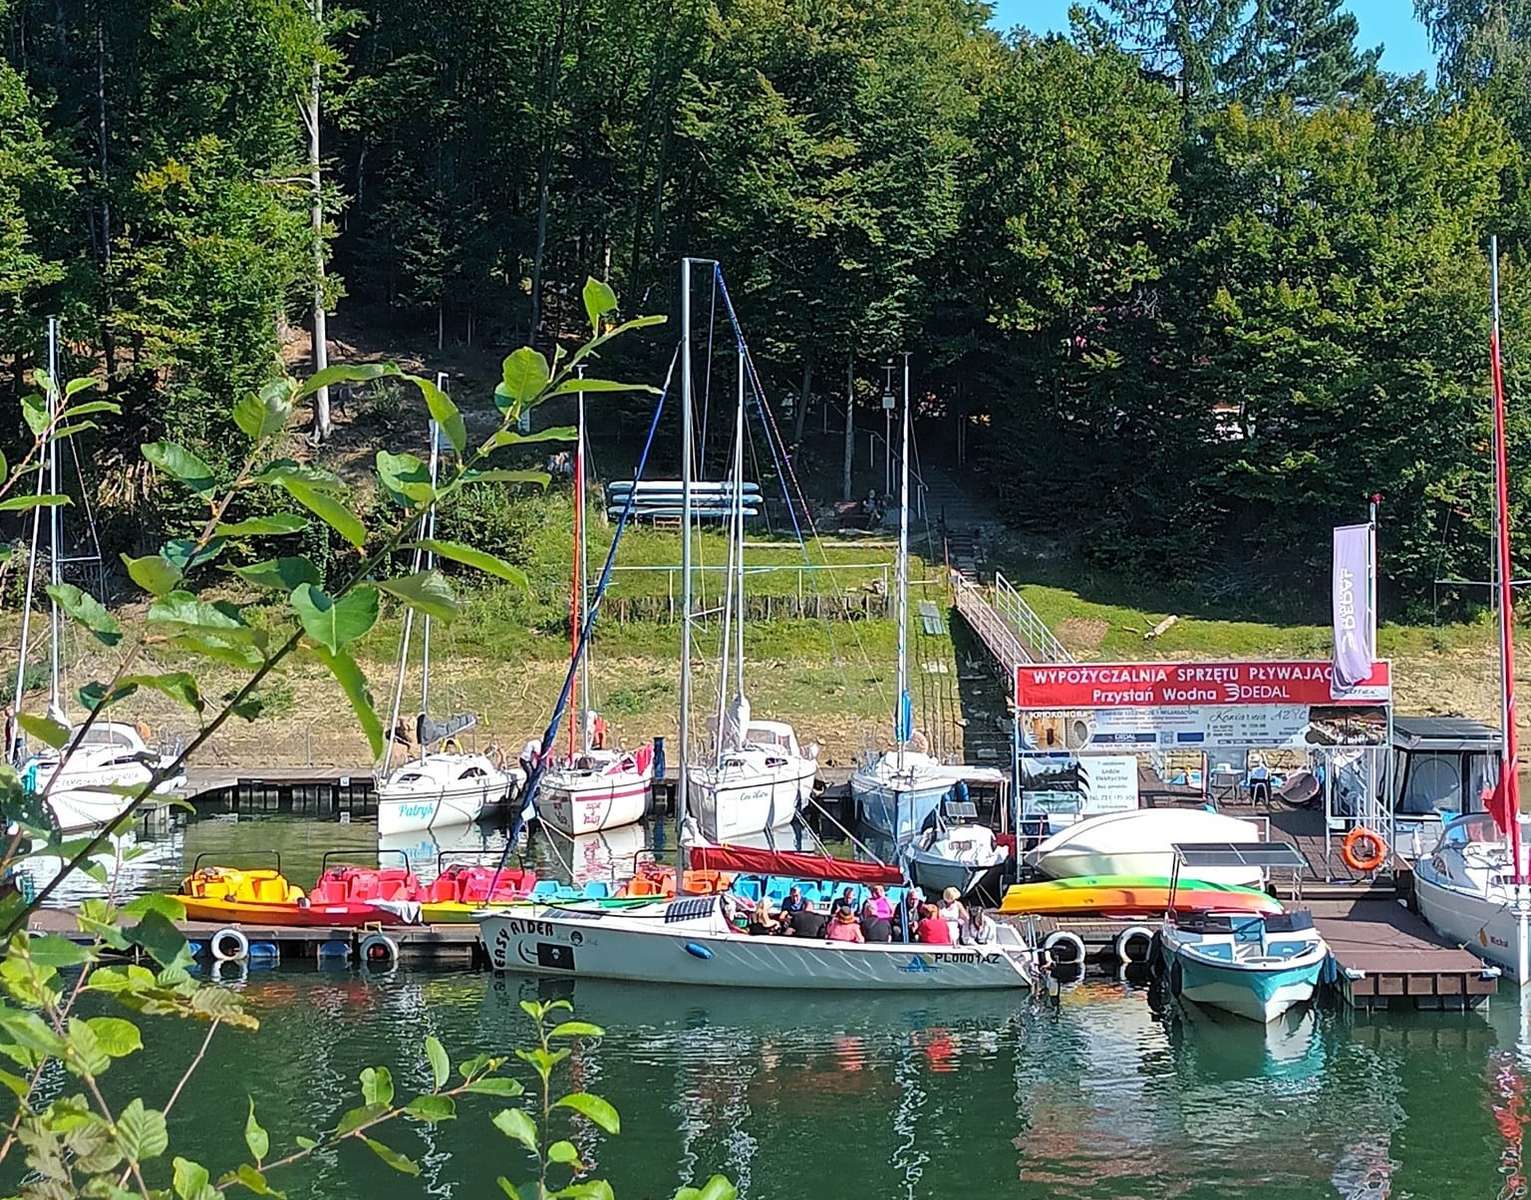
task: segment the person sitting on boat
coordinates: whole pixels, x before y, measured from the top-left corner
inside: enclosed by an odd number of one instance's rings
[[[968,920],[962,924],[959,940],[960,944],[977,946],[993,944],[997,938],[997,924],[982,906],[974,906],[969,912]]]
[[[781,931],[783,935],[814,939],[824,938],[827,922],[825,915],[806,906],[801,909],[788,915]]]
[[[926,903],[920,909],[921,916],[916,929],[917,939],[920,943],[936,945],[952,945],[953,939],[949,923],[938,915],[937,905]]]
[[[938,915],[949,924],[952,944],[957,942],[961,927],[968,919],[969,915],[966,907],[962,904],[960,891],[954,887],[949,887],[944,890],[941,903],[938,909]]]
[[[861,915],[865,917],[869,916],[882,920],[891,922],[894,916],[894,908],[892,902],[886,897],[886,890],[883,885],[873,884],[870,888],[870,895],[862,907]]]
[[[852,908],[842,905],[836,909],[825,933],[825,938],[830,941],[839,941],[855,943],[862,943],[867,941]]]
[[[793,885],[780,905],[780,911],[784,916],[798,912],[810,907],[807,901],[804,897],[800,886]]]
[[[921,888],[912,887],[906,892],[903,903],[899,906],[897,914],[897,924],[900,940],[907,943],[916,940],[917,927],[920,917],[920,907],[924,902],[925,898]]]
[[[840,896],[831,903],[831,911],[841,906],[848,907],[853,913],[858,909],[855,900],[855,888],[847,883]]]
[[[746,931],[752,935],[775,935],[780,933],[780,928],[772,913],[770,901],[767,896],[762,895],[755,905]]]

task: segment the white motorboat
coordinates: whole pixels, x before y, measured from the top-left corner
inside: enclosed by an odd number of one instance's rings
[[[917,750],[889,750],[862,764],[852,775],[850,785],[861,823],[875,834],[901,844],[912,840],[925,826],[958,782],[1000,785],[1007,781],[1005,773],[996,769],[944,763],[928,754]]]
[[[542,777],[536,811],[542,823],[570,836],[588,834],[635,824],[647,811],[653,778],[654,752],[650,743],[633,752],[593,751],[577,756],[571,764],[548,769]]]
[[[30,756],[21,767],[24,786],[37,795],[47,791],[46,804],[55,827],[62,833],[75,832],[108,825],[126,808],[131,798],[113,789],[144,786],[156,772],[171,766],[175,756],[150,749],[134,726],[116,722],[98,722],[87,730],[82,741],[60,769],[60,752],[48,748]],[[157,783],[153,795],[162,796],[174,793],[186,782],[184,772]]]
[[[784,936],[751,936],[737,931],[724,917],[719,896],[664,900],[637,910],[572,912],[558,907],[537,908],[514,915],[487,912],[479,916],[480,935],[494,970],[578,978],[601,978],[653,984],[689,984],[748,988],[865,991],[1014,989],[1030,987],[1033,975],[1033,954],[1012,927],[1002,927],[1000,942],[980,948],[954,946],[928,947],[896,943],[858,944]]]
[[[1159,933],[1161,964],[1172,996],[1223,1010],[1264,1024],[1275,1020],[1296,1005],[1310,1001],[1330,950],[1306,912],[1257,916],[1245,914],[1199,914],[1165,921]]]
[[[940,896],[949,886],[965,896],[979,889],[998,874],[1010,860],[1008,847],[997,842],[995,832],[982,824],[965,822],[926,829],[905,851],[905,863],[911,882],[922,889],[927,896]]]
[[[490,807],[504,802],[518,783],[519,772],[507,771],[485,754],[439,751],[426,753],[394,770],[378,787],[378,835],[389,836],[473,823]]]
[[[733,842],[790,824],[812,794],[817,774],[816,747],[805,754],[799,747],[793,727],[785,722],[749,721],[742,746],[726,751],[714,767],[693,767],[688,774],[689,811],[703,837],[715,843]]]
[[[1255,843],[1265,840],[1262,825],[1203,809],[1157,808],[1101,814],[1079,822],[1046,839],[1025,855],[1025,861],[1053,879],[1114,875],[1170,877],[1175,868],[1174,846],[1179,843]],[[1227,884],[1258,885],[1264,882],[1264,870],[1254,866],[1207,867],[1199,866],[1185,868],[1182,877]]]
[[[1421,914],[1439,934],[1500,968],[1508,979],[1524,986],[1523,970],[1527,959],[1526,939],[1531,913],[1519,899],[1510,847],[1490,813],[1473,813],[1447,822],[1432,853],[1414,862],[1414,894]],[[1531,827],[1521,821],[1521,842],[1524,847]],[[1524,850],[1522,852],[1522,878],[1527,874]]]

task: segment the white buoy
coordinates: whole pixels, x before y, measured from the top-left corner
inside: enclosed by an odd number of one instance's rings
[[[249,956],[249,940],[242,931],[234,927],[225,927],[214,933],[209,943],[209,949],[214,959],[220,962],[231,961],[243,961]]]

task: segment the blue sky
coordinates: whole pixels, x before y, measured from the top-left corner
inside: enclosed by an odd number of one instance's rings
[[[1382,64],[1384,69],[1402,74],[1425,70],[1433,73],[1434,60],[1424,28],[1414,16],[1412,0],[1347,0],[1345,7],[1357,15],[1360,26],[1360,44],[1368,48],[1382,42],[1385,48]],[[994,24],[1004,30],[1020,24],[1038,33],[1067,29],[1067,13],[1072,0],[993,0],[995,7]]]

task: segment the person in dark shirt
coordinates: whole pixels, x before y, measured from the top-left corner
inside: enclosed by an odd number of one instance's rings
[[[788,915],[785,932],[793,936],[818,939],[824,936],[827,921],[824,915],[816,912],[810,908],[805,907]]]
[[[803,896],[800,886],[791,887],[787,896],[781,903],[779,911],[784,914],[790,915],[809,907],[807,900]]]
[[[868,943],[887,943],[893,941],[893,928],[892,921],[886,918],[879,917],[864,908],[860,921],[864,939]]]
[[[854,898],[855,894],[853,885],[846,885],[841,895],[833,901],[830,907],[832,911],[843,906],[855,913],[857,909]]]
[[[922,890],[916,887],[910,887],[905,894],[903,902],[899,905],[895,916],[896,930],[900,939],[905,942],[916,941],[916,931],[920,916],[919,908],[925,902]]]

